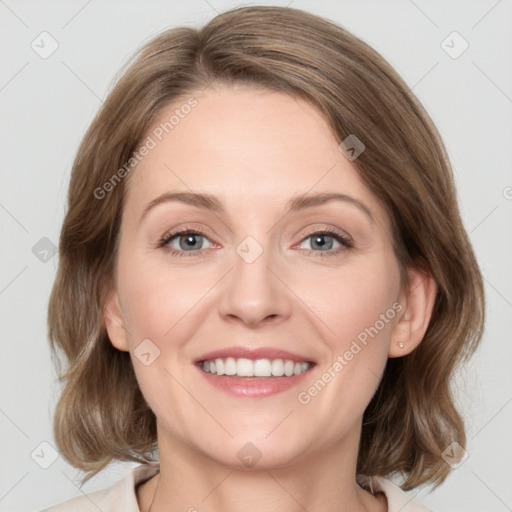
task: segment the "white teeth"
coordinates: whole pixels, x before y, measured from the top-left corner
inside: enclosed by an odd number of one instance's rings
[[[284,374],[287,376],[292,376],[294,373],[294,362],[290,360],[286,360],[284,364]]]
[[[266,359],[258,359],[260,360],[255,360],[253,364],[253,368],[254,376],[260,377],[269,376],[273,376],[271,360]]]
[[[252,360],[244,358],[240,358],[238,359],[237,360],[237,375],[240,376],[250,377],[254,376],[253,364]]]
[[[218,358],[215,361],[215,366],[217,375],[223,375],[224,373],[224,363],[222,359]]]
[[[233,357],[229,357],[225,360],[224,369],[224,373],[227,375],[236,375],[237,371],[237,365],[236,361]]]
[[[237,358],[230,357],[226,358],[216,358],[215,360],[203,361],[202,367],[205,372],[220,375],[224,375],[244,377],[275,377],[299,375],[307,371],[310,367],[312,363],[304,362],[295,362],[291,360],[275,359],[261,359],[253,360],[245,358]]]
[[[272,375],[275,376],[282,376],[284,373],[284,364],[282,359],[276,359],[272,361],[271,369],[272,367]],[[305,363],[306,365],[307,367],[307,363]]]

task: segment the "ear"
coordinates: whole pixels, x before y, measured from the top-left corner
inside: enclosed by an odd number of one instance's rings
[[[398,301],[402,308],[396,321],[393,328],[388,357],[392,358],[406,355],[413,351],[421,342],[429,324],[434,306],[437,290],[436,284],[430,273],[419,269],[410,269],[408,273],[410,282],[406,289],[402,290]]]
[[[105,303],[103,317],[108,335],[109,338],[113,346],[122,351],[129,351],[127,335],[118,296],[117,291],[112,290],[109,295]]]

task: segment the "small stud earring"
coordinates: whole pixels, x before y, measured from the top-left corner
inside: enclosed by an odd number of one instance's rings
[[[403,342],[399,342],[398,345],[400,349],[403,349],[405,345],[404,344]]]

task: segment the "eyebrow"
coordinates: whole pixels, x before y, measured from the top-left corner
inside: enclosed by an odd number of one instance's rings
[[[226,211],[225,204],[220,199],[213,195],[204,193],[178,192],[166,192],[154,199],[145,206],[139,222],[141,222],[150,211],[158,205],[171,202],[179,202],[203,209],[207,209],[217,213],[222,213]],[[287,204],[287,212],[293,212],[325,204],[334,201],[341,201],[355,206],[369,217],[372,222],[376,221],[370,209],[364,203],[357,199],[348,195],[339,193],[318,193],[316,194],[305,194],[297,196],[289,200]]]

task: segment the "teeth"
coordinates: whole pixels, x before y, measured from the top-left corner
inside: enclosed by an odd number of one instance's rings
[[[216,358],[215,360],[203,361],[202,367],[205,372],[220,375],[224,375],[244,377],[275,377],[299,375],[307,371],[310,367],[312,363],[304,362],[295,362],[291,360],[275,359],[261,359],[253,360],[245,358],[237,358],[230,357],[226,358]]]
[[[253,362],[253,372],[255,376],[259,376],[261,377],[266,376],[270,376],[274,375],[272,369],[273,371],[273,366],[270,360],[266,359],[260,359]]]
[[[217,374],[218,375],[223,375],[224,373],[224,362],[223,360],[218,358],[218,359],[215,360],[215,366]]]
[[[230,357],[225,360],[224,369],[224,371],[226,375],[236,375],[237,371],[237,365],[236,360],[232,357]]]
[[[253,361],[249,359],[244,358],[241,358],[237,359],[237,369],[236,374],[239,376],[247,377],[251,377],[255,375],[254,374]]]
[[[284,373],[284,364],[282,359],[276,359],[272,361],[271,366],[271,371],[273,376],[282,376]]]
[[[294,362],[290,360],[286,360],[284,364],[284,374],[287,376],[292,376],[294,373]]]

